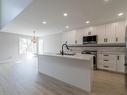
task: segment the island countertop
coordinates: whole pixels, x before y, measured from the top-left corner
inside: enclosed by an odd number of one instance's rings
[[[91,60],[91,57],[92,59],[94,55],[87,54],[83,54],[77,53],[74,55],[61,55],[57,53],[43,53],[45,54],[40,54],[37,56],[49,56],[58,57],[69,58],[73,59],[86,60]]]
[[[78,53],[75,55],[62,55],[55,53],[47,53],[43,54],[39,54],[38,57],[38,69],[40,73],[44,74],[59,80],[69,84],[73,86],[77,87],[89,93],[91,92],[92,77],[93,67],[93,56],[95,55],[86,54],[82,54]]]

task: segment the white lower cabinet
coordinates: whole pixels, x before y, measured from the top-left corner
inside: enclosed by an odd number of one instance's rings
[[[123,72],[124,74],[125,70],[125,64],[124,66],[125,62],[125,55],[117,55],[117,61],[116,65],[117,63],[117,68],[116,68],[118,72]]]
[[[124,73],[125,68],[124,67],[125,60],[124,57],[126,55],[122,54],[124,55],[109,54],[104,53],[102,54],[98,54],[97,59],[98,57],[97,64],[99,69],[102,69],[111,71],[120,72]]]

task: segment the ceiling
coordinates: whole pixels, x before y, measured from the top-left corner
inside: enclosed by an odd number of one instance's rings
[[[11,22],[2,29],[3,32],[15,33],[20,34],[29,35],[33,35],[33,31],[35,30],[36,31],[38,36],[42,36],[50,34],[62,32],[89,26],[94,25],[100,24],[112,21],[114,21],[122,19],[127,16],[127,0],[110,0],[107,2],[106,2],[103,0],[35,0],[26,8],[25,8],[23,12],[19,15]],[[124,12],[124,16],[120,17],[119,18],[117,14],[121,12]],[[66,17],[63,16],[63,13],[68,13],[68,16]],[[47,23],[46,25],[42,24],[42,21],[46,21]],[[68,29],[65,28],[66,24],[67,25],[71,27]],[[90,24],[86,24],[85,22],[89,20],[90,22]]]

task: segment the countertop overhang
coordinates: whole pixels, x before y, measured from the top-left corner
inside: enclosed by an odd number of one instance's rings
[[[94,55],[88,54],[82,54],[78,53],[75,55],[62,55],[55,53],[45,53],[43,54],[38,54],[38,56],[48,56],[57,57],[68,58],[73,59],[86,60],[91,60],[92,59]]]

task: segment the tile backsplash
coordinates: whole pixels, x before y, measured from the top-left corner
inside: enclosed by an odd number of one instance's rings
[[[112,53],[125,53],[125,47],[71,47],[72,51],[76,53],[81,53],[81,51],[86,50],[95,50],[99,53],[107,52]]]

